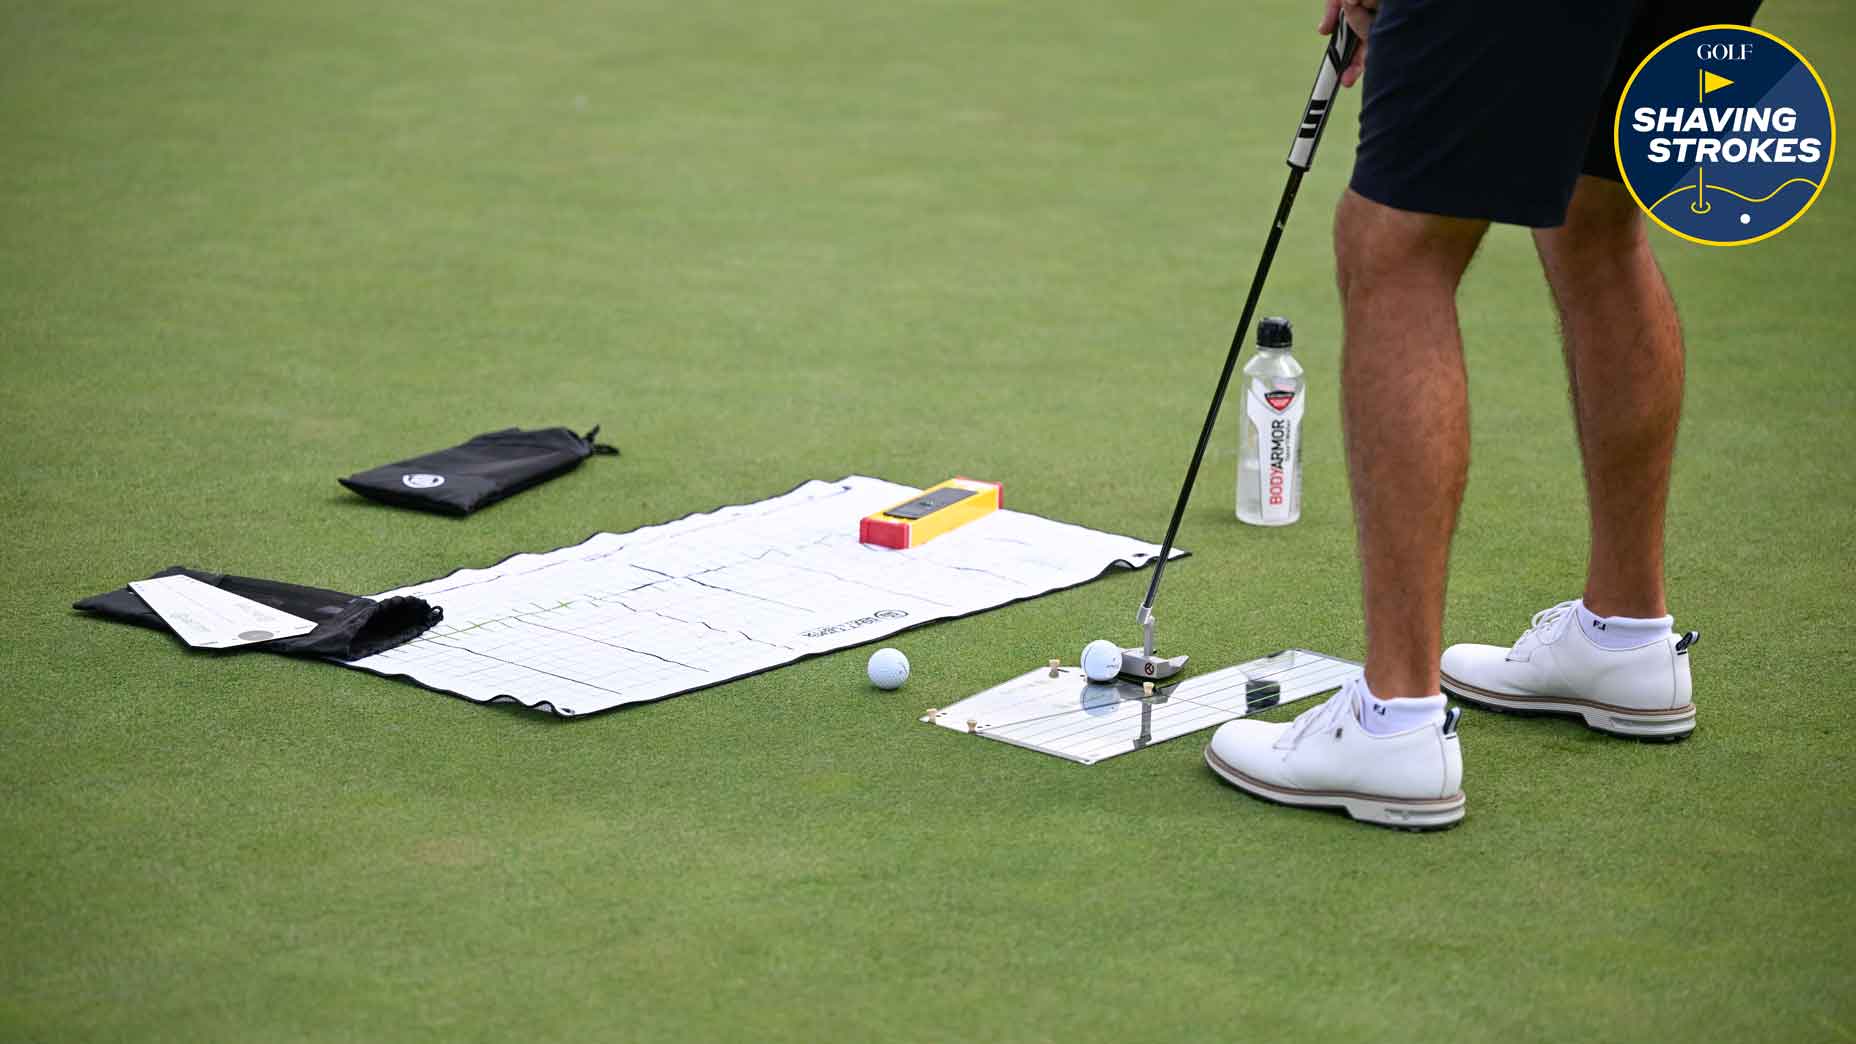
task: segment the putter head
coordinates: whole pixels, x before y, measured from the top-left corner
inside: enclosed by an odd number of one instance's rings
[[[1189,656],[1163,657],[1150,653],[1141,647],[1124,648],[1122,655],[1121,676],[1139,681],[1159,681],[1170,678],[1182,671],[1188,660]]]

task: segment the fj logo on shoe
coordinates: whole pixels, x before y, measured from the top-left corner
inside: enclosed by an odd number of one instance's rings
[[[1706,245],[1731,246],[1752,243],[1777,234],[1797,220],[1822,192],[1835,152],[1835,118],[1825,86],[1810,63],[1784,40],[1749,26],[1709,25],[1670,38],[1635,69],[1622,94],[1614,123],[1614,150],[1627,189],[1654,222],[1683,239]]]
[[[426,473],[408,473],[401,476],[400,480],[402,484],[412,489],[426,489],[438,487],[444,484],[445,478],[441,475]]]

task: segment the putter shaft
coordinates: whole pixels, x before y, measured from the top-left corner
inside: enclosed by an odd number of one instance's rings
[[[1290,171],[1239,319],[1203,425],[1176,502],[1147,592],[1136,617],[1146,634],[1145,653],[1152,657],[1152,608],[1204,456],[1215,429],[1218,414],[1243,347],[1275,253],[1280,242],[1304,173],[1309,169],[1326,124],[1341,72],[1352,62],[1360,41],[1342,17],[1328,42],[1314,87],[1287,159]]]

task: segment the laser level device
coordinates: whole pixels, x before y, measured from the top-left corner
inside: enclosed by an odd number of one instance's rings
[[[916,547],[936,537],[991,513],[1002,506],[1002,483],[957,477],[929,488],[911,499],[865,517],[860,521],[859,538],[865,544],[897,549]]]

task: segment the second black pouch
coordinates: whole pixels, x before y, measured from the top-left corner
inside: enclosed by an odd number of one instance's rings
[[[479,435],[460,445],[339,478],[341,484],[358,494],[380,502],[461,517],[573,469],[594,453],[617,454],[618,449],[595,442],[598,426],[583,436],[563,427],[533,430],[507,429]]]

